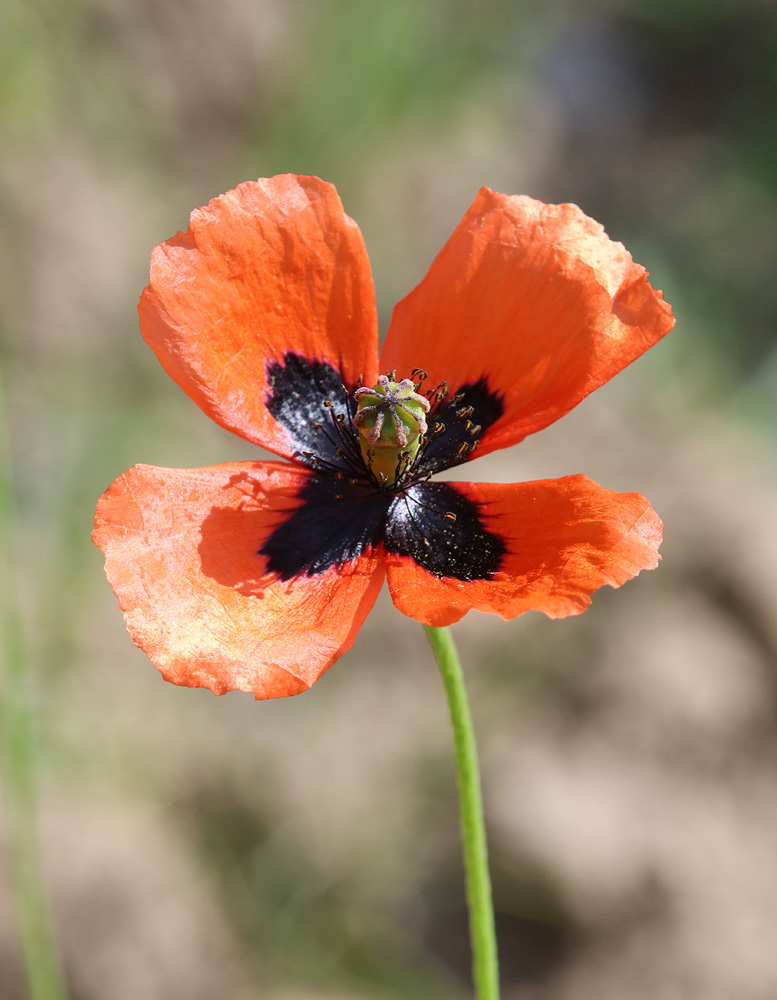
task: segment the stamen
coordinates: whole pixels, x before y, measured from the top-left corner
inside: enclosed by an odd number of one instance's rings
[[[344,455],[347,464],[355,473],[360,474],[362,470],[362,464],[356,441],[351,429],[351,425],[346,423],[342,414],[334,412],[334,405],[331,400],[324,400],[324,404],[329,409],[332,425],[336,431],[341,444],[345,446],[345,450],[339,448],[332,436],[325,431],[324,432],[326,438],[339,454]],[[346,406],[350,417],[350,401],[346,395]]]
[[[442,401],[449,393],[449,388],[446,381],[443,380],[440,384],[435,391],[434,396],[435,402],[438,403]]]
[[[331,422],[329,431],[324,424],[318,421],[313,421],[312,426],[322,433],[329,446],[338,457],[339,461],[327,460],[309,450],[303,450],[297,453],[314,470],[328,473],[339,479],[343,478],[344,472],[355,478],[357,482],[365,479],[364,465],[357,444],[357,440],[351,426],[342,412],[337,412],[333,400],[325,398],[321,403],[329,412]],[[351,406],[350,397],[346,395],[344,403],[349,416]]]
[[[414,368],[411,372],[411,379],[413,379],[416,384],[416,391],[420,390],[421,384],[428,378],[428,374],[423,368]]]

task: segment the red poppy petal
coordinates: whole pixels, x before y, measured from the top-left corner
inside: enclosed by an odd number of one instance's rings
[[[289,458],[296,448],[286,429],[274,420],[265,406],[267,391],[266,366],[291,352],[303,358],[331,364],[351,386],[362,374],[370,385],[377,376],[377,318],[371,270],[358,226],[345,214],[335,188],[314,177],[284,175],[257,182],[247,182],[192,213],[189,228],[156,248],[152,254],[150,283],[139,302],[141,331],[169,374],[205,412],[225,428]]]
[[[478,506],[483,526],[503,540],[507,547],[500,569],[492,579],[468,581],[434,576],[405,556],[386,554],[388,584],[395,604],[403,613],[428,625],[441,626],[452,624],[472,609],[493,612],[508,620],[530,609],[540,610],[553,619],[581,613],[591,602],[590,594],[606,583],[616,588],[644,569],[656,568],[662,533],[661,521],[643,496],[636,493],[621,494],[605,489],[582,475],[510,485],[458,483],[451,485]]]
[[[452,390],[485,378],[489,389],[503,397],[504,413],[481,437],[480,453],[510,445],[552,423],[645,351],[674,326],[670,307],[647,282],[645,269],[634,263],[625,248],[607,237],[602,227],[573,205],[545,205],[527,197],[503,196],[484,187],[420,284],[396,306],[381,357],[381,366],[406,374],[417,366],[429,372],[428,387],[445,380]]]
[[[384,577],[379,552],[370,551],[349,563],[317,575],[300,576],[286,582],[264,572],[265,559],[256,553],[283,516],[299,502],[294,497],[309,473],[281,463],[235,463],[190,470],[135,466],[114,482],[98,503],[93,539],[106,555],[106,573],[123,609],[130,634],[168,680],[179,685],[208,687],[218,695],[233,689],[253,692],[257,698],[282,697],[306,690],[352,645],[355,635],[374,602]]]

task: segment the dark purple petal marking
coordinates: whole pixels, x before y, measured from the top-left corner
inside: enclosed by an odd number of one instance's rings
[[[387,552],[410,557],[424,569],[438,577],[447,577],[465,581],[491,579],[500,567],[506,549],[505,540],[485,528],[483,514],[478,505],[462,495],[452,483],[419,483],[394,498],[388,513],[384,541]]]
[[[486,377],[481,377],[476,382],[464,384],[453,392],[429,414],[427,420],[429,427],[428,442],[416,463],[415,470],[417,475],[433,474],[466,461],[470,455],[468,448],[462,451],[463,445],[471,445],[474,438],[479,438],[503,415],[505,408],[503,398],[499,393],[490,389]],[[443,424],[444,430],[435,432],[436,424]],[[479,428],[475,436],[470,429],[474,427]],[[465,416],[458,416],[461,411],[470,411]]]
[[[314,455],[339,468],[348,468],[348,459],[359,455],[358,434],[351,424],[355,403],[349,408],[343,386],[343,374],[326,362],[306,358],[293,352],[286,352],[281,360],[276,360],[266,365],[266,382],[269,390],[265,402],[270,413],[289,433],[299,453],[296,457],[303,464],[313,466],[309,456]],[[331,408],[324,405],[326,400],[332,401]],[[334,424],[341,417],[339,430]]]
[[[298,495],[302,501],[267,539],[257,554],[268,557],[267,569],[285,580],[302,575],[311,576],[358,558],[367,547],[376,545],[381,541],[388,508],[394,498],[392,494],[359,484],[354,485],[327,475],[313,473]]]
[[[256,553],[267,558],[267,570],[286,580],[302,575],[313,576],[358,558],[366,549],[384,542],[387,552],[407,556],[435,576],[468,581],[492,578],[499,569],[506,550],[503,538],[487,530],[485,514],[451,484],[416,481],[467,459],[476,438],[496,422],[505,410],[501,395],[490,390],[485,378],[464,385],[430,411],[427,442],[399,489],[386,489],[374,480],[361,457],[357,431],[352,422],[357,403],[343,389],[341,373],[328,363],[288,352],[266,366],[267,410],[288,431],[299,451],[295,457],[313,471],[296,497],[299,502]]]

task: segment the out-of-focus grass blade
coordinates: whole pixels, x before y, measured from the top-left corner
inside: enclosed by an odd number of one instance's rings
[[[10,451],[5,433],[2,381],[0,372],[0,612],[2,627],[0,650],[0,764],[4,787],[4,801],[14,897],[23,960],[31,1000],[65,1000],[66,992],[49,920],[47,902],[41,871],[36,815],[35,750],[23,632],[14,586],[15,546],[13,491]]]

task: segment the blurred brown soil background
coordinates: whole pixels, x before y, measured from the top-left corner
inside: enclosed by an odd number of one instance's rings
[[[554,623],[533,612],[510,623],[472,613],[456,628],[481,747],[505,1000],[770,1000],[777,994],[777,488],[775,453],[777,382],[777,16],[766,0],[517,4],[503,0],[379,4],[301,0],[68,0],[5,0],[0,13],[0,345],[19,516],[14,533],[40,760],[40,803],[45,872],[72,1000],[355,1000],[466,997],[469,962],[452,757],[442,690],[421,629],[382,597],[351,651],[305,696],[271,703],[168,686],[130,641],[88,536],[96,497],[134,462],[187,467],[257,456],[255,448],[215,427],[169,380],[138,334],[136,308],[153,246],[187,225],[189,211],[242,180],[290,170],[332,180],[366,236],[385,331],[392,306],[420,277],[482,184],[551,201],[575,201],[626,244],[676,309],[678,327],[665,341],[559,423],[517,447],[467,466],[463,479],[513,481],[584,472],[609,488],[645,492],[665,521],[664,564],[618,591],[602,590],[584,616]],[[5,856],[0,854],[0,998],[24,998]]]

